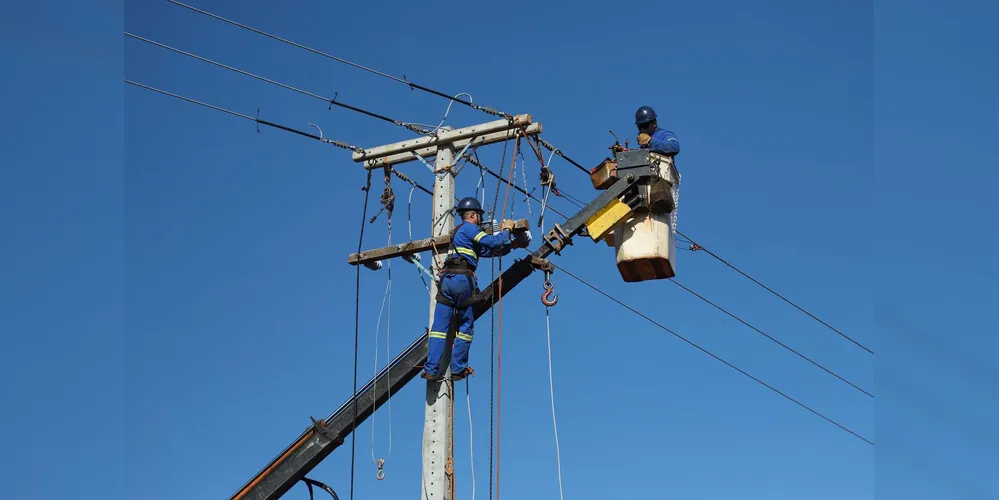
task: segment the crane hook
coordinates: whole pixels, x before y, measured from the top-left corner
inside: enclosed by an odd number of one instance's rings
[[[554,290],[553,285],[550,280],[546,275],[546,280],[544,284],[545,292],[542,294],[541,299],[542,303],[547,307],[551,307],[557,304],[558,300],[558,296]]]
[[[385,472],[383,468],[384,464],[384,459],[378,459],[377,462],[378,471],[376,475],[377,480],[383,480],[385,477]]]

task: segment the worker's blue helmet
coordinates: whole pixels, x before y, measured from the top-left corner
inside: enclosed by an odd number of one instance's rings
[[[647,106],[642,106],[636,111],[635,118],[635,125],[642,125],[650,122],[656,120],[656,113],[651,107]]]
[[[480,215],[484,213],[480,203],[475,197],[465,197],[459,201],[455,208],[458,214],[462,214],[463,212],[472,211],[479,213]]]

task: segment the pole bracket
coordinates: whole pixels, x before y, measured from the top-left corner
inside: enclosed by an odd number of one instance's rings
[[[310,419],[313,423],[312,427],[316,433],[331,441],[334,445],[338,446],[343,443],[343,437],[335,434],[332,434],[330,430],[323,421],[318,421],[314,418],[310,416]]]
[[[572,245],[571,236],[565,232],[559,224],[554,224],[553,228],[545,235],[544,239],[547,244],[551,246],[556,255],[560,255],[560,251],[567,245]]]

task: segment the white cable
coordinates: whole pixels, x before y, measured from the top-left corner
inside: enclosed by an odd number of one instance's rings
[[[438,126],[434,127],[431,133],[435,133],[443,125],[446,120],[452,106],[455,101],[455,99],[463,95],[469,96],[469,103],[473,102],[473,97],[469,94],[464,92],[455,95],[450,101],[444,116]],[[425,127],[425,128],[430,126],[428,125],[414,122],[410,122],[414,125]]]
[[[468,379],[466,378],[466,405],[468,410],[469,422],[470,461],[471,465],[471,490],[472,488],[471,500],[475,500],[475,483],[474,460],[473,433],[472,419],[469,388]]]
[[[391,279],[391,259],[389,259],[386,266],[388,274],[385,291],[379,312],[376,325],[375,339],[373,377],[377,375],[378,369],[378,342],[382,315],[385,309],[386,301],[388,302],[388,314],[386,320],[386,345],[387,361],[391,356],[390,345],[391,298],[392,277]],[[391,418],[391,394],[389,394],[388,408],[389,436],[389,446],[386,460],[391,455],[392,445]],[[371,456],[376,465],[378,464],[375,454],[375,413],[372,413],[372,435]],[[389,213],[388,234],[388,242],[387,246],[391,246],[392,235],[391,220],[391,213]]]
[[[548,355],[550,389],[553,423],[556,447],[559,487],[560,499],[564,500],[563,493],[561,470],[560,451],[555,410],[553,382],[551,350],[550,328],[549,313],[549,308],[546,306],[546,327],[547,333]]]

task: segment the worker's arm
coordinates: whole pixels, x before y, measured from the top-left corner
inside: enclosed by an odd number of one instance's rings
[[[473,239],[479,246],[479,256],[483,258],[488,258],[502,256],[508,254],[512,249],[512,233],[507,228],[497,233],[491,235],[479,230]]]
[[[680,151],[680,147],[679,142],[675,134],[669,130],[661,129],[657,129],[652,135],[649,144],[650,151],[668,155],[677,155]]]

